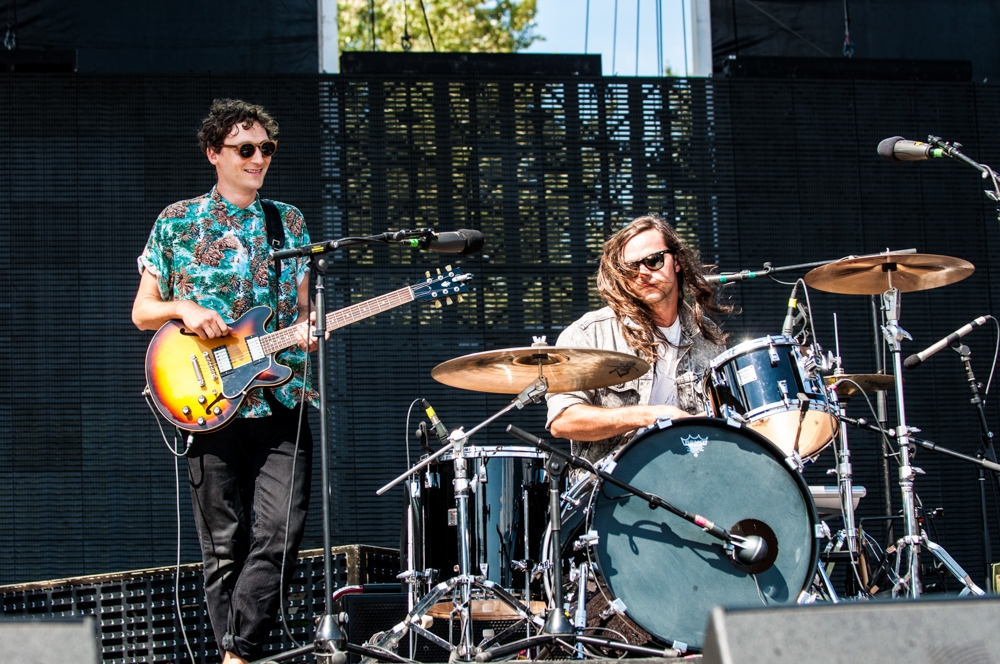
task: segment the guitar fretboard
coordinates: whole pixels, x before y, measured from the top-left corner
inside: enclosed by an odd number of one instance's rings
[[[326,315],[326,326],[328,330],[334,330],[410,302],[414,300],[413,290],[409,285],[396,291],[339,310]],[[272,354],[297,343],[294,329],[290,327],[260,336],[261,345],[266,355]]]

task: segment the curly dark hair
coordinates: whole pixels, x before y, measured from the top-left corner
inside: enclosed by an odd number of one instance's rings
[[[234,99],[217,99],[213,102],[208,114],[204,119],[198,135],[200,150],[204,152],[211,147],[216,153],[220,150],[223,143],[235,124],[242,123],[243,129],[250,129],[254,123],[259,124],[267,133],[269,139],[276,140],[279,130],[277,122],[262,106]]]
[[[717,302],[714,286],[705,279],[705,272],[695,252],[684,243],[673,227],[657,214],[648,214],[634,219],[605,242],[597,277],[599,295],[615,312],[627,342],[648,361],[654,362],[657,356],[657,345],[665,341],[652,318],[650,310],[636,292],[633,279],[634,273],[624,266],[621,256],[624,245],[634,237],[648,230],[657,230],[662,236],[668,249],[672,250],[675,262],[681,267],[678,276],[678,306],[683,305],[686,294],[692,297],[693,320],[705,338],[720,345],[728,338],[718,325],[718,316],[732,312],[732,307]],[[638,328],[624,324],[627,317],[637,324]]]

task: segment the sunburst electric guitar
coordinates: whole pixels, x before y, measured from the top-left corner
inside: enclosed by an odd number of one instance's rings
[[[147,385],[146,392],[157,409],[172,425],[188,431],[201,432],[217,429],[229,423],[250,391],[257,388],[281,385],[292,377],[292,369],[274,360],[274,354],[297,343],[293,329],[287,328],[270,333],[264,331],[273,314],[269,307],[257,306],[229,325],[230,333],[222,338],[203,340],[177,320],[168,321],[155,334],[148,347],[145,363]],[[446,268],[446,272],[382,296],[341,309],[326,316],[326,329],[334,330],[416,300],[437,300],[461,295],[469,290],[465,282],[472,278],[458,269]]]

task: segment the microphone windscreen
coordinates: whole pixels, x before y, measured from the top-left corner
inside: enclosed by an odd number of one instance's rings
[[[467,255],[480,252],[483,248],[485,239],[483,234],[479,231],[468,229],[460,229],[455,232],[462,236],[466,239],[466,248],[461,251],[459,255]]]
[[[896,156],[894,152],[894,147],[897,142],[904,139],[900,136],[893,137],[887,138],[880,142],[877,149],[878,155],[887,160],[892,161],[900,161]]]

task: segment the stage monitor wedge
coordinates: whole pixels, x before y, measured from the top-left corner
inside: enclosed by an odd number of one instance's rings
[[[941,599],[853,602],[836,604],[749,608],[739,609],[716,607],[710,613],[702,664],[801,664],[841,664],[845,662],[881,662],[904,661],[926,664],[994,664],[1000,660],[1000,598],[950,598]]]

